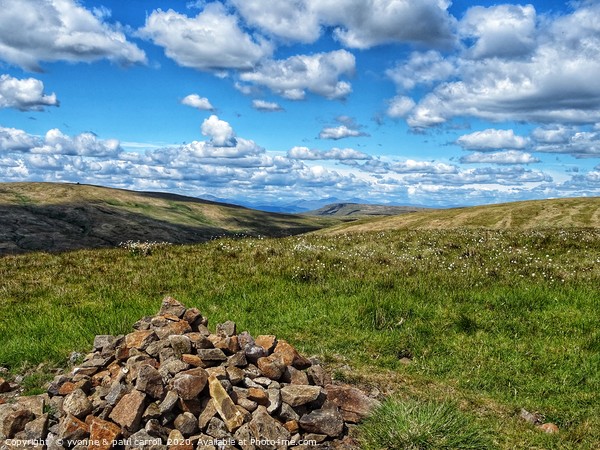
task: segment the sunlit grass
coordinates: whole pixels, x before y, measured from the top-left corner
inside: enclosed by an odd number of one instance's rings
[[[200,308],[212,324],[229,319],[253,334],[276,334],[294,343],[303,353],[318,355],[340,376],[369,383],[379,373],[397,374],[402,380],[386,388],[422,400],[445,401],[434,392],[451,391],[456,400],[487,405],[476,412],[477,420],[496,431],[500,448],[597,448],[600,444],[600,282],[600,231],[589,229],[511,231],[459,230],[404,231],[324,236],[315,235],[280,239],[223,239],[196,246],[159,246],[146,256],[124,249],[86,251],[58,254],[34,254],[0,258],[0,365],[19,372],[26,361],[31,367],[43,361],[64,366],[71,351],[89,351],[95,334],[126,334],[138,318],[155,313],[163,296],[171,295],[188,305]],[[562,429],[558,436],[547,436],[516,419],[521,407],[542,413]]]

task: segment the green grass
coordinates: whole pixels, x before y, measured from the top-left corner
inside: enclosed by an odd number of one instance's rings
[[[390,399],[382,404],[372,415],[364,421],[360,434],[361,447],[365,450],[444,450],[471,449],[476,450],[497,448],[492,439],[490,431],[482,428],[473,417],[461,411],[456,405],[449,402],[437,403],[428,401],[404,400]]]
[[[520,231],[459,229],[380,232],[326,236],[315,235],[277,239],[222,239],[200,245],[159,247],[148,256],[135,255],[123,249],[15,256],[0,258],[0,365],[20,372],[26,360],[31,367],[43,362],[64,365],[71,351],[89,351],[95,334],[126,334],[140,317],[156,313],[163,295],[172,295],[187,305],[199,307],[213,324],[230,319],[253,334],[275,334],[292,342],[306,355],[319,355],[336,376],[400,397],[440,405],[451,399],[483,430],[493,430],[498,448],[591,449],[600,447],[600,231],[596,229],[555,229]],[[521,408],[541,413],[561,428],[559,435],[546,435],[517,418]]]

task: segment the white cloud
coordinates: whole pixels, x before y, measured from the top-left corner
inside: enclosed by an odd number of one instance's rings
[[[357,129],[349,127],[345,125],[341,125],[336,127],[325,127],[319,134],[319,139],[328,139],[337,140],[349,137],[367,136],[367,134]]]
[[[296,55],[284,60],[269,60],[264,62],[253,71],[240,74],[240,78],[244,81],[266,86],[275,93],[291,100],[299,100],[304,98],[307,91],[323,96],[329,99],[343,99],[352,91],[350,83],[338,79],[344,75],[353,75],[355,68],[355,56],[344,50],[338,50],[327,53],[319,53],[312,55]]]
[[[533,157],[530,153],[513,150],[507,150],[509,151],[486,153],[476,152],[460,158],[460,162],[464,164],[475,163],[509,164],[528,164],[541,162],[538,158]]]
[[[527,55],[534,49],[536,29],[536,9],[531,5],[524,6],[504,4],[490,7],[475,6],[468,9],[459,25],[459,32],[463,37],[476,40],[473,46],[468,49],[468,56],[477,59],[495,57],[511,57]]]
[[[473,150],[488,151],[502,149],[524,149],[528,144],[528,140],[524,137],[516,135],[512,129],[507,130],[495,129],[487,129],[462,136],[457,139],[457,144],[467,150]]]
[[[73,0],[3,0],[0,10],[0,59],[29,70],[40,70],[39,62],[70,61],[74,62],[106,59],[122,64],[146,63],[145,53],[134,44],[129,42],[117,26],[113,26],[103,21],[107,14],[105,10],[103,14],[94,14]]]
[[[38,138],[30,135],[23,130],[12,128],[7,128],[0,126],[0,152],[12,152],[14,151],[25,152],[41,144],[41,140]]]
[[[197,94],[190,94],[182,99],[181,103],[188,106],[201,110],[205,110],[210,111],[214,109],[212,105],[208,99],[204,97],[201,97]]]
[[[407,0],[283,0],[276,2],[265,0],[231,0],[246,22],[266,33],[284,40],[307,43],[315,42],[320,36],[323,29],[327,27],[333,28],[335,37],[346,47],[363,49],[386,43],[418,43],[437,46],[443,46],[453,42],[452,30],[454,25],[454,19],[446,12],[450,2],[443,0],[422,0],[418,2]]]
[[[600,132],[596,131],[582,131],[576,128],[559,127],[552,129],[537,129],[531,134],[536,140],[532,148],[535,152],[569,154],[577,158],[585,158],[600,157]]]
[[[413,52],[409,57],[408,61],[396,64],[394,68],[386,70],[386,75],[395,82],[398,87],[404,90],[409,90],[418,85],[423,85],[430,86],[436,82],[445,80],[456,73],[456,68],[451,59],[445,58],[437,51],[430,50],[426,52]]]
[[[600,15],[600,4],[596,2],[580,3],[578,9],[571,14],[563,16],[545,16],[543,20],[535,21],[537,40],[529,40],[531,23],[534,19],[534,11],[529,7],[496,7],[484,11],[490,21],[494,21],[492,13],[499,13],[501,18],[512,14],[517,18],[509,19],[507,24],[495,24],[502,31],[498,36],[490,32],[481,31],[474,47],[456,59],[456,80],[442,82],[420,100],[407,119],[407,123],[413,128],[426,128],[442,124],[456,117],[472,117],[495,121],[521,121],[543,123],[567,123],[590,124],[600,122],[600,86],[594,74],[600,73],[600,26],[596,18]],[[502,55],[503,37],[514,29],[515,35],[507,50]]]
[[[46,134],[41,144],[30,149],[31,153],[55,155],[59,154],[64,155],[75,155],[95,157],[115,157],[122,151],[119,141],[115,139],[100,140],[95,134],[87,132],[74,136],[69,136],[64,134],[58,129],[51,129]]]
[[[205,71],[210,71],[228,69],[238,69],[247,70],[253,68],[257,62],[271,54],[273,50],[272,46],[263,39],[254,39],[240,28],[237,17],[228,13],[221,3],[209,3],[196,17],[191,18],[170,9],[166,12],[159,9],[154,11],[147,17],[145,25],[139,32],[142,37],[149,38],[156,44],[164,48],[167,56],[176,61],[179,65]]]
[[[286,156],[291,159],[304,160],[338,160],[342,161],[353,160],[367,160],[371,159],[371,156],[350,148],[339,149],[341,148],[333,148],[327,151],[323,151],[314,149],[310,149],[307,147],[296,146],[289,150]]]
[[[532,183],[551,182],[553,178],[541,171],[526,169],[520,166],[514,166],[510,167],[489,167],[461,170],[454,173],[420,173],[407,175],[403,180],[410,183],[417,183],[432,184],[442,186],[447,185],[451,186],[478,185],[482,184],[514,186],[520,186],[524,183]]]
[[[254,108],[260,111],[273,112],[282,111],[283,109],[278,103],[274,102],[270,102],[262,100],[253,100],[252,104],[253,108]]]
[[[404,118],[412,111],[416,104],[410,97],[402,96],[398,95],[391,99],[388,106],[387,113],[389,117],[396,118]]]
[[[44,86],[42,81],[33,78],[21,79],[14,78],[5,74],[0,76],[0,108],[14,108],[23,111],[38,111],[42,110],[47,106],[59,106],[59,103],[54,93],[48,95],[44,94]]]
[[[205,119],[201,126],[201,130],[202,134],[209,137],[210,139],[209,143],[216,147],[235,147],[237,143],[233,129],[229,123],[220,119],[215,115],[211,115],[209,118]]]

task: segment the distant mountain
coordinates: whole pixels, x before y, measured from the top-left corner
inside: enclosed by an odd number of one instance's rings
[[[332,219],[265,212],[234,205],[165,193],[149,192],[138,192],[87,185],[50,183],[0,183],[0,255],[33,251],[61,251],[88,248],[113,247],[124,241],[164,241],[177,244],[202,242],[218,236],[239,234],[273,236],[285,236],[316,230],[336,222]]]
[[[355,218],[369,216],[385,216],[405,214],[426,210],[426,208],[409,206],[376,205],[360,203],[332,203],[318,209],[302,213],[304,215],[322,216],[344,218]]]
[[[587,227],[600,228],[600,197],[571,198],[524,201],[471,207],[424,211],[407,214],[338,225],[318,232],[325,234],[333,234],[354,232],[385,231],[399,229],[438,229],[461,228],[508,229],[528,229],[551,228]]]

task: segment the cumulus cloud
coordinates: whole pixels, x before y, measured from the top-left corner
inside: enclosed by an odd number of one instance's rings
[[[451,76],[456,73],[456,68],[451,59],[445,58],[437,51],[432,50],[424,52],[413,52],[410,56],[408,60],[401,63],[397,63],[395,67],[387,70],[385,72],[388,77],[393,80],[400,89],[406,90],[410,90],[419,85],[431,86],[436,82],[448,79]]]
[[[30,135],[23,130],[12,128],[7,128],[0,126],[0,152],[10,152],[17,151],[22,152],[29,151],[32,147],[36,147],[41,144],[41,140],[38,138]]]
[[[410,97],[400,95],[395,97],[390,100],[389,105],[387,111],[388,116],[395,118],[404,118],[412,111],[416,104]]]
[[[23,111],[38,111],[42,110],[47,106],[59,106],[59,103],[54,93],[48,95],[44,94],[44,86],[42,81],[34,78],[20,79],[14,78],[5,74],[0,76],[0,108],[14,108]]]
[[[486,184],[511,186],[512,185],[521,185],[524,183],[532,183],[551,182],[553,178],[541,171],[526,169],[520,166],[512,167],[487,167],[461,170],[453,173],[422,173],[407,175],[404,180],[410,183],[420,183],[456,186]]]
[[[93,133],[88,132],[73,136],[64,135],[59,129],[51,129],[46,134],[41,144],[30,149],[31,153],[50,154],[75,155],[97,157],[116,157],[122,150],[119,141],[115,139],[108,139],[104,140],[100,139]]]
[[[327,151],[323,151],[315,149],[309,149],[308,147],[296,146],[289,150],[286,156],[291,159],[302,160],[338,160],[342,161],[355,160],[367,160],[371,159],[371,156],[359,151],[349,148],[333,148]]]
[[[532,149],[537,152],[569,154],[577,158],[585,158],[600,157],[600,132],[596,131],[587,131],[576,128],[570,128],[562,127],[545,129],[539,128],[533,131],[532,135],[535,140]]]
[[[236,16],[228,13],[222,3],[214,2],[206,5],[202,11],[195,17],[189,17],[169,9],[169,11],[155,10],[148,16],[144,27],[139,30],[140,36],[150,39],[157,45],[163,47],[167,56],[176,61],[179,65],[205,71],[210,71],[228,69],[238,69],[247,70],[253,68],[257,62],[270,55],[274,48],[265,40],[259,38],[255,39],[241,29]]]
[[[509,151],[487,153],[477,152],[471,154],[460,158],[460,162],[464,164],[475,163],[509,164],[527,164],[540,162],[540,160],[529,153],[515,150],[507,150]]]
[[[0,59],[29,70],[40,71],[40,61],[67,61],[78,62],[105,59],[126,65],[146,62],[145,53],[134,44],[128,41],[119,27],[106,23],[107,11],[103,10],[94,14],[73,0],[50,0],[41,2],[37,0],[4,0],[0,9]]]
[[[336,38],[346,47],[363,49],[386,43],[419,43],[437,46],[447,45],[453,41],[452,31],[454,20],[447,12],[449,2],[442,0],[424,0],[417,2],[406,0],[286,0],[275,2],[263,0],[231,0],[246,22],[273,36],[289,41],[311,43],[316,41],[325,27],[332,27]]]
[[[253,108],[260,111],[271,112],[283,111],[283,109],[278,103],[274,102],[270,102],[262,100],[253,100],[252,104]]]
[[[349,127],[345,125],[341,125],[336,127],[325,127],[319,134],[319,139],[328,139],[337,140],[349,137],[369,136],[368,134],[357,129]]]
[[[459,33],[465,38],[474,40],[474,44],[468,49],[468,56],[477,59],[495,57],[511,57],[527,55],[532,51],[535,45],[536,25],[536,9],[531,5],[524,6],[504,4],[490,7],[475,6],[468,9],[459,25]]]
[[[188,106],[201,110],[205,110],[210,111],[214,109],[212,105],[208,99],[204,97],[201,97],[197,94],[190,94],[182,99],[181,103]]]
[[[528,144],[528,140],[524,137],[516,135],[512,129],[507,130],[495,129],[487,129],[462,136],[457,139],[457,144],[464,149],[468,150],[491,151],[501,149],[524,149]]]
[[[218,147],[235,147],[237,143],[233,129],[229,123],[220,119],[215,115],[211,115],[209,118],[205,119],[201,126],[201,130],[202,134],[209,137],[210,139],[209,143],[213,146]]]
[[[443,124],[456,117],[472,117],[495,121],[521,121],[543,123],[559,123],[592,124],[600,121],[600,86],[593,77],[600,72],[600,36],[596,19],[600,13],[600,4],[596,2],[584,2],[572,14],[536,19],[533,7],[503,5],[485,9],[474,9],[466,15],[463,24],[463,36],[468,49],[457,57],[455,63],[456,71],[451,80],[442,81],[420,100],[407,117],[407,123],[414,128],[427,128]],[[485,19],[489,27],[481,30],[473,17]],[[401,76],[399,87],[405,82]]]
[[[340,77],[344,75],[348,76],[353,74],[355,69],[355,56],[345,50],[337,50],[332,52],[309,55],[296,55],[284,60],[268,60],[259,65],[254,71],[242,73],[239,78],[243,81],[265,86],[275,93],[291,100],[299,100],[304,98],[307,91],[320,95],[329,99],[343,99],[352,91],[350,83],[344,81],[340,81]]]

